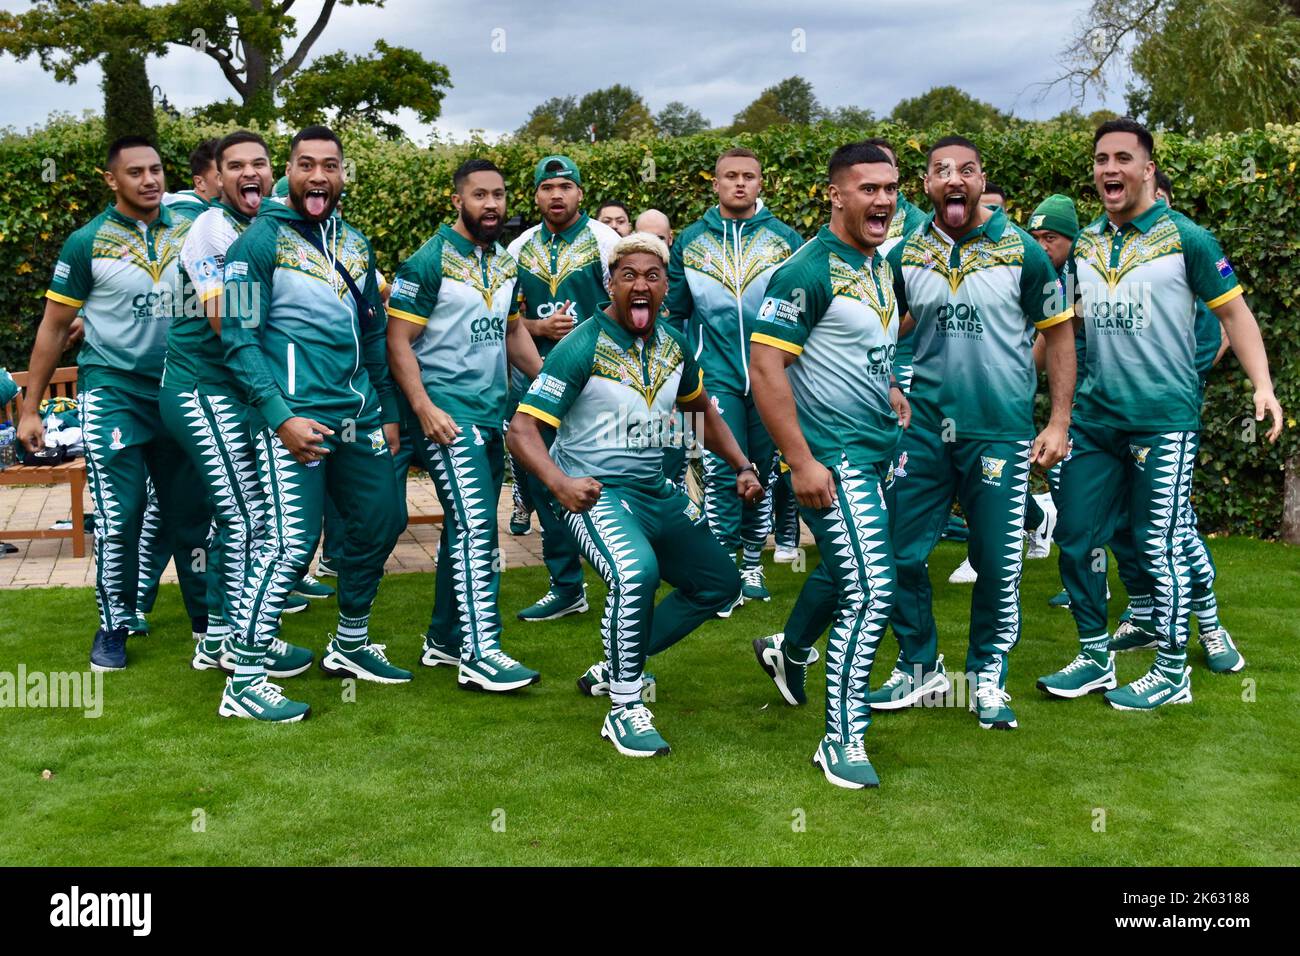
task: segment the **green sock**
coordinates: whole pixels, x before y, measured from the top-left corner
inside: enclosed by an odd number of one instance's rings
[[[335,639],[336,643],[340,649],[346,652],[356,651],[368,643],[368,615],[357,618],[350,618],[340,614]]]
[[[1193,595],[1191,606],[1192,611],[1198,621],[1199,633],[1203,635],[1212,630],[1218,629],[1220,625],[1217,614],[1217,601],[1215,593],[1211,590],[1201,595]]]
[[[223,646],[230,635],[230,629],[227,623],[219,617],[214,617],[209,620],[208,628],[200,643],[203,652],[209,656],[214,657],[220,654]]]
[[[1151,622],[1153,607],[1153,600],[1150,594],[1140,595],[1130,595],[1129,605],[1130,613],[1130,623],[1146,631],[1151,631]]]
[[[232,677],[232,691],[239,693],[255,682],[265,677],[265,667],[264,662],[268,645],[250,646],[231,642],[231,650],[234,656],[234,673]]]
[[[1087,655],[1095,662],[1103,666],[1107,664],[1109,659],[1108,646],[1108,635],[1104,634],[1096,637],[1081,639],[1081,652]]]
[[[742,542],[742,567],[752,567],[761,564],[762,543],[755,544],[748,542]]]

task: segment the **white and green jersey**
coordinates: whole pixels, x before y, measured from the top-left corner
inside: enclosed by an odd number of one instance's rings
[[[559,430],[550,452],[557,466],[570,477],[593,477],[610,484],[637,484],[658,488],[663,482],[663,450],[681,439],[681,420],[675,409],[678,401],[691,401],[703,391],[703,373],[687,349],[681,334],[658,321],[650,335],[637,338],[601,311],[556,343],[520,404],[518,409]]]
[[[516,262],[498,243],[486,251],[445,224],[396,272],[388,305],[389,316],[423,327],[412,345],[424,385],[432,402],[462,425],[500,428],[506,409],[508,383],[505,339],[508,322],[516,319]]]
[[[222,294],[225,256],[228,249],[253,221],[237,209],[221,204],[213,204],[191,222],[180,253],[182,277],[186,284],[187,294],[194,297],[173,318],[168,334],[166,365],[163,376],[164,386],[184,391],[193,390],[200,382],[227,393],[235,385],[226,363],[221,337],[211,327],[206,312],[206,303]]]
[[[999,207],[987,222],[955,241],[936,226],[932,213],[922,227],[890,251],[899,311],[913,315],[914,375],[910,395],[914,426],[949,433],[954,440],[1022,440],[1034,434],[1032,408],[1037,379],[1031,346],[1034,332],[1071,319],[1074,312],[1065,304],[1049,257],[1029,234],[1010,222]]]
[[[510,244],[508,251],[518,267],[517,291],[522,303],[522,315],[529,320],[547,319],[567,300],[572,302],[575,322],[579,322],[603,308],[608,299],[608,261],[610,253],[620,237],[612,228],[581,213],[577,220],[563,232],[553,233],[543,221],[525,231]],[[552,339],[541,337],[534,339],[540,355],[545,358],[556,343]]]
[[[1197,299],[1213,310],[1243,293],[1231,265],[1212,234],[1159,200],[1139,217],[1118,228],[1104,215],[1086,227],[1075,241],[1072,256],[1076,272],[1075,297],[1082,315],[1086,339],[1086,363],[1076,395],[1075,418],[1120,429],[1165,432],[1199,430],[1201,394],[1197,355]]]
[[[663,306],[674,328],[684,332],[695,356],[709,376],[711,390],[746,396],[750,390],[748,359],[750,339],[759,307],[767,296],[767,284],[776,267],[803,243],[802,237],[760,203],[753,216],[744,220],[724,219],[718,206],[711,207],[702,218],[684,229],[672,246],[668,271],[669,290]]]
[[[801,429],[816,460],[829,467],[838,465],[844,455],[861,465],[890,459],[900,434],[897,419],[888,399],[897,341],[898,314],[891,265],[878,252],[870,259],[837,237],[825,226],[776,270],[767,286],[768,295],[760,307],[751,341],[773,346],[798,356],[787,370]]]
[[[927,219],[927,215],[919,208],[906,199],[900,190],[897,196],[896,211],[891,220],[886,240],[879,248],[879,255],[887,256],[890,251],[923,225]],[[897,341],[896,366],[903,367],[911,367],[913,360],[912,348],[914,336],[909,334]]]
[[[174,217],[186,219],[192,222],[210,207],[217,204],[215,200],[211,202],[201,196],[195,191],[191,189],[180,191],[176,193],[165,193],[163,197],[163,204],[168,207]]]
[[[68,237],[62,248],[46,298],[84,311],[85,339],[77,358],[83,389],[109,385],[156,397],[163,369],[169,325],[182,297],[178,255],[190,222],[175,218],[164,205],[152,223],[132,220],[112,206]]]

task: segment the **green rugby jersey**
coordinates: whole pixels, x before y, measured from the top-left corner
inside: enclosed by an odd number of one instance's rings
[[[162,374],[169,324],[181,298],[179,252],[190,222],[174,217],[166,206],[160,206],[157,217],[150,224],[130,219],[112,206],[72,234],[63,244],[46,297],[57,302],[84,310],[85,339],[77,358],[83,389],[108,385],[155,398]]]
[[[164,193],[163,202],[169,209],[174,217],[186,219],[192,222],[208,209],[219,202],[206,200],[192,189],[173,193]]]
[[[228,391],[234,388],[234,379],[227,366],[221,337],[212,329],[206,314],[206,303],[221,295],[226,251],[248,227],[252,220],[234,207],[219,203],[209,207],[193,221],[181,249],[181,277],[188,294],[183,308],[178,310],[169,328],[163,385],[188,392],[201,383],[216,390]]]
[[[1033,435],[1032,405],[1038,379],[1031,351],[1034,331],[1071,319],[1073,311],[1065,305],[1051,261],[1030,234],[1010,222],[999,207],[988,221],[954,242],[935,225],[933,213],[917,231],[890,251],[899,311],[913,316],[914,374],[910,397],[914,425],[942,431],[950,421],[954,440],[1022,440]]]
[[[879,248],[879,255],[886,256],[898,244],[922,226],[928,218],[926,213],[906,199],[900,191],[897,197],[897,209],[891,221],[886,241]],[[896,356],[896,366],[910,366],[913,362],[913,335],[909,334],[898,340]]]
[[[424,385],[432,401],[463,427],[470,424],[499,429],[506,412],[508,385],[505,339],[508,322],[516,319],[516,261],[498,244],[486,252],[445,223],[396,273],[388,306],[389,316],[423,327],[412,345]]]
[[[681,438],[681,416],[674,410],[678,401],[691,401],[702,392],[704,374],[690,354],[680,333],[657,320],[652,335],[636,338],[601,310],[556,344],[519,405],[520,410],[559,430],[550,454],[558,467],[571,477],[594,477],[608,484],[635,484],[656,488],[663,483],[663,449]]]
[[[1213,235],[1159,200],[1133,221],[1117,229],[1104,214],[1082,230],[1071,251],[1076,271],[1076,294],[1087,338],[1087,360],[1076,395],[1075,418],[1123,430],[1187,431],[1200,429],[1201,388],[1197,360],[1197,299],[1213,310],[1243,293],[1231,265]]]
[[[295,415],[311,417],[337,431],[347,422],[379,419],[386,424],[400,420],[386,357],[386,315],[378,294],[373,252],[366,236],[336,216],[323,223],[309,223],[291,206],[264,199],[257,217],[227,251],[224,269],[222,339],[229,367],[249,403],[273,430]],[[341,262],[359,288],[373,315],[363,322],[351,291],[334,266]]]
[[[709,376],[711,390],[746,395],[749,391],[749,344],[759,307],[766,297],[767,284],[776,267],[804,242],[798,233],[776,217],[761,202],[753,216],[745,220],[724,219],[717,205],[683,231],[671,247],[668,271],[669,291],[664,303],[671,324],[685,333],[694,355]]]
[[[826,225],[816,235],[776,269],[767,286],[768,295],[759,309],[752,341],[777,347],[798,356],[787,370],[801,428],[815,458],[829,468],[839,463],[843,454],[860,464],[888,460],[893,454],[899,435],[897,419],[888,399],[897,339],[898,316],[891,265],[878,251],[871,259],[836,237]]]
[[[523,307],[522,314],[527,320],[548,319],[567,300],[573,302],[574,322],[580,322],[601,309],[608,300],[608,257],[620,237],[613,229],[581,213],[577,221],[561,233],[553,233],[544,222],[528,229],[510,244],[507,252],[517,265],[517,291]],[[535,342],[541,357],[545,358],[557,342],[549,338],[537,337]]]

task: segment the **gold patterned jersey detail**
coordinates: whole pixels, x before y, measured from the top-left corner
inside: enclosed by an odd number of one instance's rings
[[[276,267],[296,271],[315,278],[330,285],[341,301],[350,297],[350,292],[334,267],[314,245],[290,229],[280,229],[277,238]],[[342,263],[358,286],[362,287],[365,281],[369,260],[367,248],[359,233],[347,228],[339,230],[333,241],[333,254]]]
[[[459,252],[451,242],[444,242],[440,266],[442,277],[468,285],[480,294],[488,311],[492,311],[494,294],[516,276],[516,264],[513,258],[503,252],[487,254],[487,278],[485,283],[483,268],[476,256],[466,256]]]
[[[556,267],[552,271],[550,245],[542,238],[546,233],[545,227],[536,229],[519,250],[518,266],[549,285],[551,296],[556,295],[560,286],[566,278],[579,272],[601,257],[599,245],[593,230],[583,228],[574,243],[561,246],[556,257]]]
[[[748,286],[770,268],[783,262],[792,253],[789,245],[774,233],[766,229],[760,229],[751,235],[742,237],[738,245],[730,241],[724,242],[714,234],[706,232],[690,243],[684,252],[683,261],[685,268],[701,272],[718,282],[734,296],[741,296]]]
[[[1172,219],[1164,218],[1146,232],[1131,231],[1122,239],[1116,231],[1105,225],[1099,233],[1088,228],[1080,235],[1074,256],[1089,263],[1106,281],[1110,290],[1114,290],[1125,276],[1140,266],[1165,256],[1182,253],[1181,235]],[[1117,266],[1111,267],[1113,243],[1122,240]]]
[[[984,237],[960,245],[959,262],[954,266],[950,259],[952,247],[926,229],[918,231],[907,242],[902,255],[902,265],[931,269],[947,281],[951,292],[956,293],[966,278],[980,271],[1001,266],[1023,266],[1024,256],[1023,240],[1014,230],[1008,229],[999,241],[993,242]]]
[[[150,260],[147,242],[142,232],[107,217],[94,234],[91,259],[112,260],[128,262],[148,274],[155,284],[159,283],[170,266],[177,261],[180,247],[188,228],[188,221],[164,229],[154,234],[154,259]]]
[[[849,263],[832,253],[828,259],[830,284],[833,297],[845,296],[867,304],[880,315],[883,328],[888,329],[891,316],[896,308],[891,269],[887,262],[882,261],[879,292],[870,271],[872,263],[866,262],[862,270],[854,269]]]
[[[906,209],[900,204],[899,204],[894,215],[891,219],[887,235],[887,239],[891,239],[903,237],[906,219]]]
[[[655,399],[662,387],[683,362],[684,356],[678,343],[667,335],[658,335],[654,344],[647,346],[650,350],[647,360],[649,371],[649,386],[645,384],[642,368],[642,359],[635,346],[628,350],[621,349],[615,341],[602,331],[597,340],[594,351],[591,375],[620,383],[641,395],[648,407],[652,407]]]

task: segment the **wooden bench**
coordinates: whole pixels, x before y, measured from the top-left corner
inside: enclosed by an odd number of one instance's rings
[[[27,530],[7,528],[0,530],[0,539],[55,539],[70,538],[73,543],[73,555],[78,558],[86,557],[85,521],[83,495],[86,482],[85,461],[83,457],[53,466],[12,465],[0,471],[0,486],[69,484],[70,488],[71,506],[71,528],[66,530],[43,529]],[[44,397],[76,397],[77,367],[56,368]],[[15,383],[20,387],[20,391],[6,407],[0,420],[9,420],[17,427],[23,408],[23,390],[27,384],[28,372],[12,372]]]

